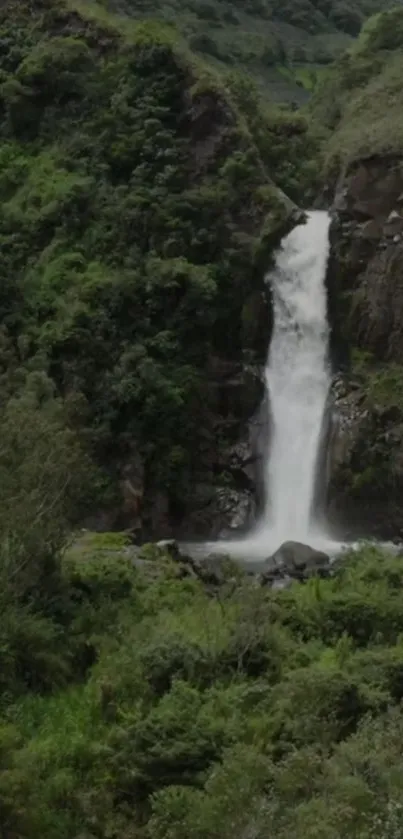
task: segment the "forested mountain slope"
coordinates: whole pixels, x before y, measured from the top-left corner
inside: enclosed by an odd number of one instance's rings
[[[192,49],[223,69],[238,69],[254,77],[264,95],[271,100],[304,102],[326,66],[340,54],[358,34],[367,17],[383,9],[399,4],[402,0],[355,0],[349,3],[344,0],[290,0],[280,3],[275,0],[232,0],[156,0],[152,7],[144,0],[104,0],[107,7],[133,17],[158,17],[175,25],[186,39]]]
[[[2,360],[9,389],[34,370],[42,372],[63,399],[68,425],[77,429],[89,454],[109,477],[103,494],[109,525],[129,522],[149,532],[167,532],[195,509],[207,510],[200,529],[211,527],[209,505],[214,503],[216,487],[230,491],[236,479],[228,469],[230,447],[238,441],[241,428],[259,403],[262,388],[254,366],[264,356],[268,332],[268,312],[263,296],[264,276],[273,246],[288,224],[295,207],[276,184],[298,197],[301,182],[310,183],[310,143],[303,118],[273,115],[268,122],[256,99],[238,80],[232,92],[156,23],[127,25],[91,5],[38,0],[19,2],[9,0],[0,8],[0,190],[1,194],[0,241]],[[236,463],[234,469],[248,494],[246,479]]]

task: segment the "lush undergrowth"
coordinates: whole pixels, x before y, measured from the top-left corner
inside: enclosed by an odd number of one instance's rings
[[[279,593],[258,587],[229,568],[227,582],[218,590],[206,590],[195,578],[183,577],[175,563],[161,552],[146,552],[136,569],[121,537],[85,537],[64,554],[58,567],[58,598],[44,590],[41,606],[32,600],[29,607],[15,602],[2,629],[1,659],[0,798],[3,836],[31,839],[126,838],[175,839],[221,839],[252,835],[258,839],[302,837],[345,837],[390,839],[400,837],[403,766],[401,754],[403,678],[403,568],[401,560],[369,547],[348,558],[332,580],[314,580]]]

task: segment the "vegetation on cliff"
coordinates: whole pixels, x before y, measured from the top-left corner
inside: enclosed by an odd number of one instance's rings
[[[274,182],[298,195],[295,156],[304,164],[303,139],[307,129],[303,120],[285,117],[272,125],[270,143],[261,130],[256,142],[251,133],[261,120],[258,100],[248,96],[235,78],[232,82],[233,93],[176,42],[173,34],[157,23],[123,24],[92,4],[44,0],[22,2],[6,1],[0,9],[0,186],[3,206],[0,221],[0,315],[6,366],[39,370],[50,377],[64,401],[67,423],[78,431],[91,456],[111,470],[112,488],[125,465],[140,461],[137,478],[145,500],[162,488],[179,515],[193,485],[196,468],[207,482],[213,474],[216,448],[232,419],[220,420],[216,397],[209,386],[209,371],[216,357],[240,364],[245,355],[257,356],[255,331],[247,316],[250,299],[260,295],[271,251],[293,207]]]

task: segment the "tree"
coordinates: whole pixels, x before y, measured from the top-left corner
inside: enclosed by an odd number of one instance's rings
[[[34,372],[28,375],[25,388],[5,403],[0,411],[0,575],[2,592],[22,600],[41,598],[41,585],[50,586],[49,576],[55,569],[59,553],[65,541],[69,529],[82,511],[80,506],[89,489],[88,461],[75,436],[64,424],[62,404],[53,398],[53,385],[42,372]]]

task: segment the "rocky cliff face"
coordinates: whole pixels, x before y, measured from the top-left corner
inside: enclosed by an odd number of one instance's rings
[[[329,270],[329,295],[334,347],[336,354],[353,340],[353,345],[373,353],[377,360],[400,360],[403,348],[403,278],[401,269],[403,252],[403,161],[398,158],[373,157],[354,164],[338,181],[333,206],[333,221],[330,232],[332,249]]]
[[[331,344],[334,367],[339,375],[335,384],[334,420],[329,465],[328,509],[331,520],[343,535],[397,538],[403,534],[403,404],[401,397],[403,346],[403,163],[400,157],[375,156],[357,162],[347,168],[337,183],[332,209],[331,248],[328,276],[329,316],[332,328]]]

